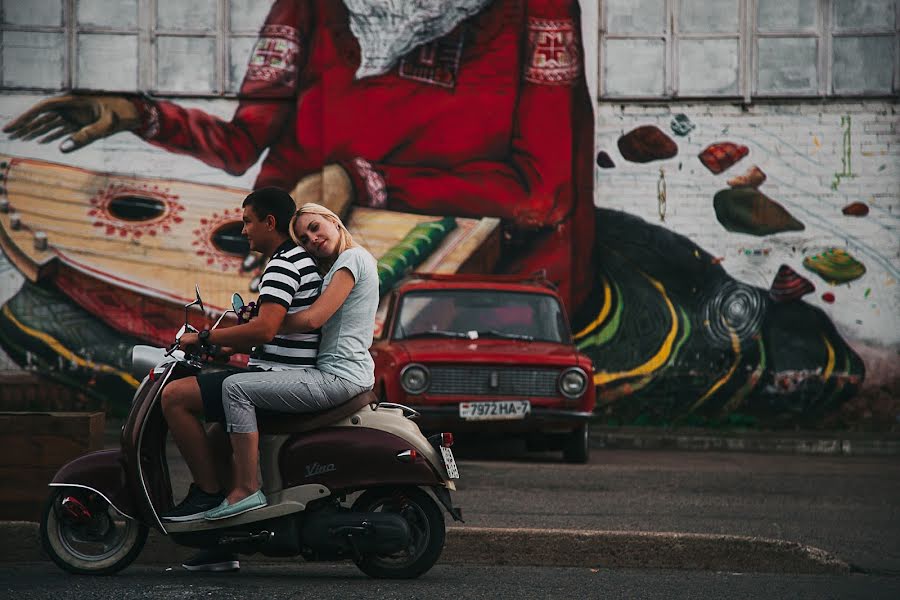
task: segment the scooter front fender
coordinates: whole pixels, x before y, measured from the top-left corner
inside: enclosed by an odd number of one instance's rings
[[[55,487],[77,487],[91,490],[101,495],[119,512],[125,516],[134,519],[138,518],[136,502],[127,482],[122,452],[117,448],[92,452],[81,456],[63,466],[56,474],[48,486]]]

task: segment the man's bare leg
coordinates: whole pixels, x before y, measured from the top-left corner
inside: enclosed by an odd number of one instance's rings
[[[162,409],[172,435],[192,474],[195,484],[204,492],[214,494],[221,490],[210,445],[204,428],[199,419],[203,412],[202,399],[196,377],[175,380],[164,388],[162,396]]]

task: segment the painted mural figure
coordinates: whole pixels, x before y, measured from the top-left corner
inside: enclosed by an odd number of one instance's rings
[[[189,155],[235,175],[245,172],[268,149],[255,185],[292,189],[298,204],[319,200],[340,212],[347,203],[427,214],[502,218],[507,246],[500,269],[523,272],[545,270],[571,308],[587,294],[593,230],[592,173],[592,112],[584,78],[578,0],[425,0],[389,10],[384,0],[277,0],[266,18],[240,90],[240,101],[230,122],[197,110],[142,96],[63,96],[40,103],[4,128],[17,136],[53,140],[70,134],[60,147],[66,153],[112,133],[128,130],[160,148]]]

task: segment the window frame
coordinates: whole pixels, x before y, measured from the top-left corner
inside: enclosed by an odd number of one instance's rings
[[[816,0],[815,29],[781,29],[777,31],[760,31],[757,20],[759,0],[739,0],[738,33],[686,33],[678,30],[681,5],[680,0],[664,0],[664,33],[608,33],[607,28],[607,0],[599,0],[598,45],[600,50],[597,71],[599,100],[612,102],[621,101],[725,100],[738,100],[749,104],[755,99],[813,98],[875,98],[896,97],[900,92],[900,0],[894,0],[895,18],[893,30],[868,27],[848,29],[837,29],[834,18],[835,0]],[[891,91],[882,92],[861,91],[857,92],[835,92],[834,87],[834,68],[833,39],[842,37],[893,37],[895,50]],[[738,38],[738,94],[688,94],[680,91],[678,70],[681,40],[700,39],[733,39]],[[606,91],[605,67],[607,58],[604,45],[607,40],[662,40],[664,44],[663,74],[664,80],[663,95],[613,94]],[[808,92],[792,90],[781,92],[771,91],[759,92],[759,39],[779,39],[815,38],[817,43],[816,89]]]
[[[157,20],[158,0],[137,0],[137,22],[134,28],[88,25],[79,25],[77,14],[77,0],[61,0],[62,17],[60,26],[7,24],[0,18],[0,49],[7,31],[30,33],[55,33],[64,35],[62,87],[19,86],[0,84],[0,92],[54,92],[75,91],[106,92],[111,90],[76,86],[78,75],[78,35],[83,34],[130,35],[137,37],[137,68],[135,89],[122,89],[122,93],[143,92],[170,97],[223,98],[237,98],[240,81],[231,81],[231,40],[250,37],[255,41],[259,35],[259,27],[252,29],[241,28],[231,29],[231,0],[214,0],[216,11],[216,26],[200,30],[194,29],[169,30],[158,27]],[[157,85],[157,45],[159,37],[194,38],[214,39],[214,88],[208,92],[184,91],[165,89]],[[0,72],[3,72],[3,53],[0,51]]]

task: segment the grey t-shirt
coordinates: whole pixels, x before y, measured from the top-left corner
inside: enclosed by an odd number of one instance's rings
[[[368,350],[373,341],[375,316],[379,301],[379,283],[376,261],[366,249],[357,246],[346,250],[340,254],[333,265],[323,279],[323,290],[329,285],[335,273],[342,268],[348,269],[356,282],[344,302],[322,327],[317,362],[318,369],[343,378],[363,387],[374,386],[374,362]]]

